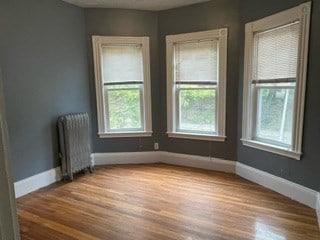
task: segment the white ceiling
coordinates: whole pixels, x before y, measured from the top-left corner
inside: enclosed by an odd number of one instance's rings
[[[210,1],[208,0],[63,0],[63,1],[85,8],[114,8],[129,9],[150,10],[155,11],[169,9],[178,7],[185,6],[197,3]]]

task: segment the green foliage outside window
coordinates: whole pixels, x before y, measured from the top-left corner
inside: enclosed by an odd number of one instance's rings
[[[194,89],[190,90],[184,89],[180,89],[180,95],[179,99],[180,103],[180,128],[188,130],[195,130],[206,131],[210,132],[215,131],[215,108],[216,90],[212,89]]]
[[[140,89],[120,89],[118,90],[110,90],[107,92],[108,100],[109,113],[110,129],[134,129],[142,127],[141,119],[140,100]]]
[[[258,125],[259,123],[258,135],[274,140],[279,140],[290,145],[291,141],[293,118],[294,91],[295,90],[291,89],[263,88],[259,90],[259,95],[260,107],[258,107],[258,111],[260,111],[260,118],[258,115]]]

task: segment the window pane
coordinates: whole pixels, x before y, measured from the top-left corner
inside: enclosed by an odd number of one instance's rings
[[[267,140],[280,142],[287,145],[291,145],[292,141],[293,112],[294,102],[294,89],[282,88],[259,88],[258,91],[257,121],[256,136],[259,138],[267,139]]]
[[[216,89],[193,89],[189,90],[181,89],[179,92],[179,117],[178,128],[180,129],[199,132],[199,131],[208,132],[215,132],[216,130],[215,126],[216,122],[215,120],[216,106]]]
[[[110,82],[136,81],[143,81],[143,68],[142,45],[102,45],[102,71],[103,83]]]
[[[218,65],[217,67],[218,61],[217,49],[218,47],[218,41],[214,40],[190,42],[178,43],[175,44],[175,81],[202,81],[206,80],[217,81],[218,77]]]
[[[140,100],[140,89],[134,90],[136,89],[130,90],[125,89],[113,90],[108,90],[107,91],[105,87],[105,93],[108,100],[105,105],[109,108],[106,112],[109,116],[109,121],[110,125],[109,126],[110,130],[129,129],[140,129],[142,128]]]
[[[300,23],[294,23],[287,25],[283,26],[266,31],[255,34],[254,40],[255,48],[255,60],[254,64],[255,68],[253,78],[257,80],[268,79],[291,78],[296,78],[296,74],[298,54],[298,50],[300,27]]]

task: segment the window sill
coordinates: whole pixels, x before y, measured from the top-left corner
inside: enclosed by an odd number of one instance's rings
[[[170,134],[168,131],[168,137],[173,138],[180,138],[187,139],[200,140],[211,141],[215,141],[224,142],[226,138],[226,136],[211,135],[203,134],[196,134],[172,132]]]
[[[300,160],[300,158],[302,154],[301,152],[296,152],[288,149],[273,145],[264,143],[258,141],[243,139],[241,139],[243,145],[261,150],[284,156],[298,160]]]
[[[118,138],[135,137],[148,137],[152,136],[152,132],[122,132],[108,133],[104,132],[102,133],[98,133],[99,137],[102,138]]]

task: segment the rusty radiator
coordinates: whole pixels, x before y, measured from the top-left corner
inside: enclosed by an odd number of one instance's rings
[[[61,161],[61,165],[62,175],[65,180],[73,180],[73,174],[79,172],[83,170],[92,172],[93,168],[91,161],[91,156],[89,134],[89,117],[87,113],[76,113],[62,116],[61,115],[58,119],[59,145],[59,154]]]

